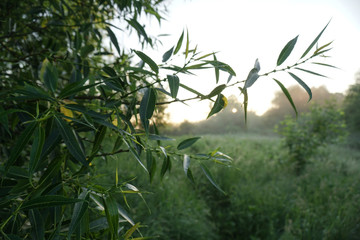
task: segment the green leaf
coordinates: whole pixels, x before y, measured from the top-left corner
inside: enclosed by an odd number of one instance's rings
[[[309,100],[308,100],[309,102],[312,98],[312,93],[310,88],[298,77],[294,74],[290,72],[288,72],[301,86],[305,89],[309,96]]]
[[[235,71],[227,64],[216,60],[209,61],[211,60],[205,60],[207,61],[203,61],[205,62],[212,65],[216,68],[217,68],[222,71],[229,73],[231,75],[236,76],[236,75]]]
[[[45,131],[43,127],[42,126],[38,126],[37,129],[37,131],[35,131],[34,141],[33,142],[31,151],[30,155],[29,170],[29,176],[32,176],[33,174],[37,169],[39,165],[40,159],[44,144],[45,140]]]
[[[124,239],[127,240],[128,240],[135,231],[140,227],[140,223],[137,223],[129,229],[127,231],[124,236]]]
[[[139,108],[140,118],[144,126],[146,132],[148,133],[149,121],[149,120],[152,116],[155,109],[156,101],[156,93],[154,89],[152,88],[147,88],[140,104],[140,110]]]
[[[247,90],[248,89],[244,88],[239,87],[239,88],[241,92],[244,96],[244,100],[243,104],[244,108],[245,121],[245,125],[247,125],[247,113],[248,99],[248,95]]]
[[[57,69],[47,60],[49,59],[45,59],[42,64],[42,66],[40,72],[40,78],[44,83],[47,88],[48,89],[52,92],[56,92],[55,91],[57,87],[58,79],[58,74]]]
[[[32,234],[33,239],[41,240],[44,239],[45,235],[45,231],[44,222],[41,214],[39,210],[37,209],[31,209],[29,212],[29,217],[30,223],[32,227],[31,230],[32,230]]]
[[[188,171],[190,166],[190,156],[186,154],[184,155],[183,164],[183,168],[186,176],[188,175]]]
[[[189,50],[189,33],[187,28],[187,39],[185,53],[185,60],[188,56]]]
[[[301,59],[307,55],[307,54],[314,46],[318,41],[323,33],[327,27],[331,20],[327,23],[327,24],[319,34],[310,45],[305,51],[301,57],[300,59]]]
[[[82,42],[82,37],[79,31],[77,31],[74,39],[74,48],[77,50],[79,50],[81,46]]]
[[[316,62],[312,62],[312,64],[320,65],[323,66],[333,68],[339,69],[337,67],[332,65],[321,63]]]
[[[171,97],[176,98],[178,93],[179,85],[180,81],[177,75],[167,75],[167,77],[170,89]]]
[[[139,155],[138,154],[134,148],[124,139],[123,140],[123,141],[127,146],[130,152],[131,152],[138,162],[143,168],[146,172],[148,172],[147,168],[145,166],[142,162]]]
[[[119,55],[121,55],[120,48],[116,37],[112,30],[108,27],[106,27],[106,29],[110,38],[111,41],[115,47]]]
[[[178,41],[173,54],[175,54],[173,55],[177,54],[181,47],[183,41],[184,35],[184,31],[183,31]]]
[[[68,239],[71,239],[71,236],[72,234],[76,229],[79,225],[84,215],[88,209],[89,201],[89,195],[87,189],[80,194],[78,198],[81,201],[76,203],[75,204],[68,232]]]
[[[84,58],[90,53],[94,51],[95,49],[93,45],[87,45],[81,48],[81,52],[80,54],[82,58]]]
[[[298,113],[295,105],[290,94],[283,84],[279,81],[275,79],[273,79],[280,87],[283,92],[287,98],[294,110],[296,114],[297,117]]]
[[[65,197],[61,195],[45,195],[26,201],[21,207],[21,209],[26,210],[26,209],[45,208],[49,207],[60,206],[69,204],[73,204],[82,201],[82,200],[70,198]]]
[[[138,35],[143,36],[145,40],[149,43],[150,41],[150,39],[149,39],[143,26],[137,21],[135,20],[137,19],[133,19],[129,20],[125,20],[137,31]]]
[[[297,35],[296,37],[288,42],[282,50],[278,58],[277,62],[277,66],[281,65],[288,57],[291,53],[297,41],[298,37]]]
[[[258,73],[258,69],[257,68],[253,68],[249,73],[245,83],[244,88],[246,89],[252,86],[259,77]]]
[[[162,58],[162,62],[165,62],[170,59],[171,56],[173,52],[174,47],[172,47],[172,48],[168,50],[168,51],[163,54]]]
[[[37,123],[35,122],[31,122],[33,123],[28,124],[24,131],[21,134],[18,138],[16,142],[13,146],[14,146],[11,151],[11,153],[8,162],[6,163],[5,170],[7,171],[15,162],[19,156],[20,154],[27,144],[32,136],[37,126]]]
[[[226,87],[226,84],[222,84],[216,87],[207,95],[206,94],[206,98],[211,98],[215,96],[220,94]]]
[[[99,151],[100,149],[101,144],[105,136],[107,129],[105,126],[100,126],[95,135],[94,144],[93,143],[92,154],[93,154]]]
[[[258,72],[261,70],[260,64],[258,59],[256,59],[254,66],[254,68],[256,68]]]
[[[143,52],[134,50],[134,51],[140,58],[141,59],[150,66],[151,70],[152,69],[157,75],[159,71],[159,68],[157,64],[149,57],[145,54]]]
[[[214,179],[211,173],[205,164],[201,163],[200,162],[200,166],[203,171],[205,175],[213,186],[217,189],[224,194],[226,194],[219,186]]]
[[[224,95],[220,94],[219,94],[214,104],[214,105],[211,110],[207,117],[207,119],[211,116],[217,113],[226,107],[227,103],[227,99]]]
[[[81,162],[84,166],[88,166],[88,163],[84,154],[81,149],[80,145],[76,136],[73,129],[62,119],[56,116],[55,115],[55,120],[56,124],[65,143],[70,153],[77,161]]]
[[[146,153],[147,168],[149,173],[150,181],[151,184],[153,180],[154,175],[155,177],[156,165],[156,160],[152,155],[151,150],[147,150]]]
[[[78,94],[83,91],[87,89],[92,88],[102,83],[100,82],[83,86],[79,86],[80,82],[74,82],[76,83],[71,83],[65,86],[65,88],[60,92],[59,97],[61,99],[63,99],[75,94]]]
[[[104,200],[104,205],[106,216],[110,231],[113,236],[116,236],[117,234],[119,223],[119,217],[117,203],[115,199],[111,196],[109,196],[105,199]]]
[[[178,150],[182,150],[191,146],[192,145],[202,137],[193,137],[195,138],[191,138],[184,140],[178,144],[177,149]]]
[[[161,180],[162,180],[165,174],[169,169],[170,163],[170,158],[169,156],[165,156],[163,161],[160,174]]]
[[[216,84],[218,84],[219,78],[219,73],[220,75],[219,69],[220,68],[218,68],[215,66],[214,65],[215,70]],[[216,55],[215,54],[213,55],[214,61],[217,61]]]
[[[190,92],[191,92],[197,95],[198,96],[200,96],[202,98],[206,98],[205,95],[204,95],[189,87],[185,85],[180,83],[179,85],[181,85],[179,86],[189,91]]]
[[[295,69],[308,73],[318,76],[328,78],[327,76],[320,74],[315,72],[300,68],[296,67]]]
[[[332,44],[333,41],[330,42],[324,45],[317,49],[316,50],[314,53],[314,55],[318,55],[316,54],[318,53],[325,48]]]

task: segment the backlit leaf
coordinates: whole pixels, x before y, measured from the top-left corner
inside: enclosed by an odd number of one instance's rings
[[[216,84],[218,84],[219,78],[219,74],[220,74],[219,70],[220,69],[215,66],[214,69],[215,67],[215,74],[216,80]],[[213,55],[214,61],[217,61],[217,59],[215,55],[216,54]]]
[[[297,41],[298,37],[297,35],[296,37],[288,42],[282,50],[278,58],[277,62],[277,66],[281,65],[288,57],[291,53]]]
[[[158,74],[159,70],[159,68],[157,64],[149,57],[145,54],[143,52],[134,50],[134,51],[140,58],[141,59],[150,66],[150,67],[154,72]]]
[[[325,30],[330,22],[330,20],[327,24],[319,34],[310,45],[305,51],[301,57],[300,59],[301,59],[307,55],[307,54],[314,46],[318,41]]]
[[[321,74],[308,70],[296,67],[295,69],[308,73],[318,76],[328,78],[327,76]]]
[[[127,231],[124,236],[124,239],[127,240],[128,240],[135,231],[140,227],[140,223],[137,223],[129,229]]]
[[[226,87],[226,85],[224,84],[222,84],[216,87],[207,95],[206,94],[206,98],[211,98],[215,96],[220,94]]]
[[[187,29],[187,38],[186,45],[185,54],[185,58],[189,57],[188,56],[189,50],[189,33]]]
[[[204,95],[193,89],[185,85],[180,83],[179,85],[181,85],[179,86],[189,91],[190,92],[191,92],[197,95],[198,96],[203,97],[201,98],[205,98],[205,95]]]
[[[177,54],[181,47],[183,41],[184,35],[184,31],[183,31],[178,41],[173,54],[175,54],[173,55]]]

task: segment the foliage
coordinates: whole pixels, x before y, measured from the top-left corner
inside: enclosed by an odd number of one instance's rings
[[[135,219],[142,219],[142,224],[146,226],[142,230],[145,236],[156,236],[160,239],[267,239],[357,239],[360,232],[358,211],[360,182],[358,176],[360,169],[360,152],[342,145],[332,145],[327,148],[329,154],[325,156],[315,155],[316,161],[311,161],[311,168],[307,168],[301,177],[294,176],[291,165],[286,162],[287,152],[282,146],[281,138],[274,136],[267,136],[242,133],[241,134],[207,135],[190,147],[190,153],[207,152],[220,145],[220,151],[225,152],[234,157],[232,167],[208,166],[216,176],[220,186],[227,192],[226,196],[214,189],[204,176],[200,175],[198,169],[192,169],[196,180],[195,185],[188,181],[182,181],[180,162],[174,162],[171,175],[165,175],[162,183],[158,177],[150,184],[146,176],[141,175],[141,168],[134,168],[124,155],[115,156],[116,160],[105,165],[98,161],[99,172],[103,173],[103,178],[99,182],[111,184],[115,181],[113,168],[119,167],[119,175],[130,179],[134,176],[140,176],[130,182],[150,192],[142,193],[151,209],[151,214],[141,199],[129,196],[128,200],[131,206],[129,214]],[[185,140],[188,135],[180,137]],[[174,146],[181,142],[177,141]]]
[[[294,117],[296,115],[291,106],[288,102],[287,97],[283,95],[281,91],[277,91],[272,102],[273,107],[268,110],[263,116],[266,120],[267,126],[272,127],[284,119],[286,115],[290,115]],[[340,93],[331,93],[327,90],[325,86],[311,88],[313,96],[311,103],[315,103],[321,106],[326,106],[327,101],[332,101],[340,106],[343,103],[344,95]],[[309,111],[311,104],[309,104],[307,100],[308,95],[299,86],[295,85],[288,88],[288,91],[291,96],[293,101],[296,106],[299,113]]]
[[[173,161],[180,161],[186,176],[193,182],[192,170],[197,169],[216,189],[222,191],[205,164],[218,163],[227,165],[231,163],[231,158],[215,150],[203,155],[185,153],[195,140],[187,140],[176,147],[167,147],[163,142],[171,139],[159,135],[154,118],[159,106],[178,101],[184,102],[193,99],[206,100],[214,103],[208,118],[226,108],[227,98],[221,93],[228,87],[238,87],[244,96],[243,106],[246,114],[248,97],[247,91],[258,79],[280,71],[301,70],[299,66],[329,51],[328,44],[315,49],[313,53],[308,54],[318,41],[327,26],[319,34],[296,63],[287,67],[280,68],[294,48],[296,41],[291,40],[280,53],[277,68],[264,74],[260,74],[260,65],[257,59],[247,79],[239,81],[232,80],[236,74],[230,66],[216,59],[215,53],[202,54],[190,45],[189,33],[184,31],[177,42],[163,56],[162,63],[158,63],[142,51],[126,49],[117,38],[117,31],[137,33],[141,46],[155,47],[157,40],[147,34],[140,16],[147,15],[162,21],[163,1],[111,0],[98,1],[88,0],[80,1],[58,0],[3,0],[0,4],[0,67],[1,71],[0,92],[0,153],[1,189],[0,235],[5,239],[31,238],[36,239],[129,239],[133,237],[142,237],[140,222],[134,222],[124,209],[128,206],[126,199],[130,195],[142,196],[141,191],[127,180],[120,181],[115,168],[115,182],[111,187],[97,182],[97,170],[92,161],[112,159],[116,154],[125,154],[128,159],[132,158],[152,181],[158,171],[163,178],[170,170]],[[196,69],[215,68],[216,87],[207,95],[181,83],[181,77]],[[189,99],[178,99],[177,94],[180,87],[196,95]],[[171,62],[182,54],[185,60],[184,66],[177,66]],[[309,88],[301,79],[291,73],[292,77],[311,95]],[[226,84],[220,84],[220,71],[230,75]],[[173,98],[167,102],[159,102],[161,93]],[[286,89],[281,87],[289,100],[292,100]],[[125,199],[124,204],[120,205],[119,197]],[[110,139],[111,144],[105,144],[104,139]],[[116,18],[121,25],[114,25]]]
[[[316,154],[320,147],[336,142],[346,135],[344,116],[343,112],[332,103],[328,103],[326,106],[322,107],[314,104],[309,111],[300,115],[298,119],[295,119],[289,116],[277,126],[277,132],[284,137],[285,145],[289,151],[290,157],[295,164],[296,173],[300,173],[304,168],[309,159]]]
[[[350,140],[350,144],[358,148],[360,147],[359,141],[360,137],[360,112],[359,108],[360,100],[360,84],[355,84],[350,87],[345,98],[344,103],[345,120],[350,133],[349,140]]]

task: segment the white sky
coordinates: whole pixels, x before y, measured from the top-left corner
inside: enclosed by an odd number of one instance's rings
[[[350,84],[354,83],[354,73],[360,69],[360,0],[197,0],[173,0],[168,6],[169,13],[159,29],[157,22],[148,23],[146,28],[152,35],[165,34],[171,34],[171,36],[160,38],[164,44],[155,51],[143,50],[157,62],[161,63],[161,55],[175,44],[184,28],[188,28],[192,47],[198,44],[198,49],[206,53],[217,51],[218,60],[228,63],[235,71],[238,76],[231,81],[245,80],[257,57],[260,61],[261,69],[260,74],[274,69],[279,53],[287,42],[299,34],[299,37],[293,53],[285,63],[294,64],[331,18],[331,22],[319,42],[320,46],[334,40],[333,49],[330,53],[331,58],[317,60],[340,67],[341,71],[323,67],[312,67],[308,69],[321,73],[330,77],[329,79],[316,77],[308,74],[296,72],[299,77],[311,87],[325,85],[330,92],[345,92]],[[260,78],[249,90],[249,109],[261,114],[269,108],[275,92],[280,90],[276,83],[270,78]],[[205,101],[189,102],[190,107],[179,103],[168,105],[171,120],[175,122],[205,120],[209,110],[209,102]],[[179,75],[181,82],[192,87],[205,94],[209,93],[215,86],[215,79],[214,70],[200,71],[196,78]],[[295,84],[294,80],[286,74],[272,75],[286,86]],[[180,88],[178,98],[184,98],[193,96]],[[232,94],[239,95],[239,90],[235,88],[224,92],[226,97]],[[226,83],[228,74],[220,72],[220,83]]]

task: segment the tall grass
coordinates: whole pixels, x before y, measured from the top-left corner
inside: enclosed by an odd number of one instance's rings
[[[360,152],[349,149],[344,146],[331,146],[315,157],[309,160],[309,164],[302,175],[295,176],[292,165],[288,160],[288,154],[281,146],[281,142],[279,138],[269,136],[265,137],[250,135],[234,135],[216,136],[206,135],[190,149],[194,153],[207,152],[221,145],[223,147],[219,150],[235,158],[232,167],[214,166],[209,167],[217,181],[227,194],[225,195],[214,188],[201,173],[199,169],[192,169],[196,182],[194,186],[184,175],[181,161],[174,161],[171,175],[166,175],[162,183],[157,176],[151,185],[145,173],[130,156],[121,155],[107,164],[97,161],[99,173],[107,174],[101,181],[114,181],[115,170],[117,166],[123,180],[138,176],[132,183],[141,189],[145,189],[152,193],[143,194],[152,213],[137,195],[131,196],[133,204],[128,209],[136,222],[140,221],[145,227],[141,229],[144,235],[157,237],[161,239],[357,239],[360,234]]]

